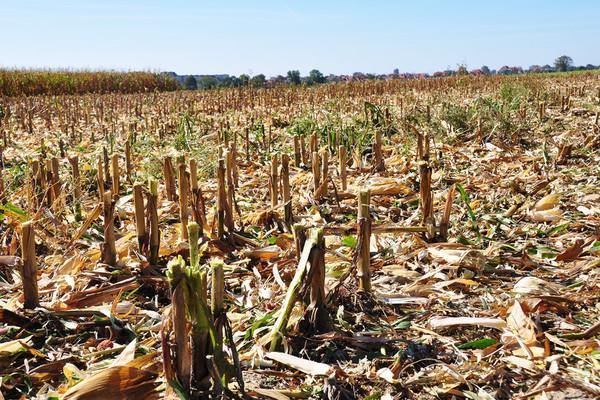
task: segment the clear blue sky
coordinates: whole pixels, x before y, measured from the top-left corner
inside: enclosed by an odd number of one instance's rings
[[[531,0],[460,1],[456,0],[380,1],[307,1],[274,1],[232,0],[225,1],[131,0],[0,0],[0,67],[45,67],[170,70],[179,73],[284,74],[291,69],[299,69],[303,75],[315,67],[326,74],[361,72],[387,73],[398,67],[403,72],[431,72],[464,63],[471,69],[486,64],[496,69],[505,64],[527,67],[532,64],[551,64],[556,56],[569,54],[577,64],[600,64],[600,0]]]

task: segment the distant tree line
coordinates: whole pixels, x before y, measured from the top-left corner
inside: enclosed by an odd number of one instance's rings
[[[399,79],[415,79],[435,77],[470,75],[476,76],[485,75],[508,75],[530,73],[542,73],[600,69],[600,65],[588,64],[584,66],[575,66],[571,57],[564,55],[557,58],[552,65],[532,65],[527,69],[517,66],[502,66],[497,69],[491,69],[485,65],[476,69],[469,70],[466,65],[458,65],[456,69],[450,68],[430,74],[426,73],[401,73],[397,67],[391,74],[376,74],[357,72],[350,75],[325,75],[317,69],[311,70],[307,76],[302,76],[299,70],[289,70],[285,76],[279,75],[268,78],[262,73],[251,77],[244,73],[238,77],[224,74],[220,75],[178,75],[172,72],[166,74],[170,75],[177,80],[182,88],[192,90],[200,89],[201,90],[218,88],[247,87],[261,88],[282,85],[304,85],[308,86],[330,82]]]

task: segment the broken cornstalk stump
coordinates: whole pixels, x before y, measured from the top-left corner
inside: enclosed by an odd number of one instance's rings
[[[111,191],[105,191],[103,198],[103,206],[104,228],[104,240],[102,246],[102,262],[111,266],[115,266],[117,262],[117,256],[115,243],[114,220],[114,209],[115,205]]]
[[[179,174],[178,178],[179,188],[179,210],[181,226],[181,240],[186,241],[188,237],[187,224],[188,226],[188,188],[186,166],[183,162],[179,164]]]
[[[371,292],[370,260],[370,247],[371,225],[371,221],[369,213],[370,203],[370,190],[361,190],[358,195],[357,236],[356,258],[357,270],[357,274],[359,286],[359,290],[366,292]]]
[[[225,235],[225,221],[226,205],[225,172],[225,160],[221,158],[218,160],[217,173],[217,199],[216,203],[217,213],[217,237],[219,240],[223,240]]]
[[[310,303],[306,311],[305,315],[310,331],[321,333],[331,331],[332,324],[326,302],[325,289],[325,242],[322,229],[313,229],[311,232],[311,241],[314,243],[309,257],[310,267],[309,276],[310,274]]]
[[[168,201],[176,201],[174,172],[173,168],[172,159],[170,156],[165,156],[163,162],[163,173],[165,181],[165,188]]]
[[[279,180],[278,176],[279,160],[277,154],[273,154],[271,161],[270,182],[271,208],[276,208],[278,204],[278,192]]]
[[[111,157],[112,180],[112,185],[111,190],[114,196],[118,197],[120,190],[120,177],[119,158],[117,153],[113,153]]]
[[[346,148],[341,144],[338,149],[339,172],[341,183],[341,190],[346,192],[347,186],[347,157]]]
[[[149,233],[149,249],[148,260],[151,265],[156,265],[158,261],[159,250],[160,246],[160,235],[158,213],[157,209],[158,205],[158,182],[154,179],[149,179],[149,190],[147,196],[147,217]]]
[[[26,221],[21,226],[21,251],[22,255],[21,276],[23,285],[24,305],[25,309],[34,309],[39,305],[37,275],[37,267],[35,247],[35,234],[34,223],[31,221]]]
[[[292,206],[290,187],[289,174],[289,156],[283,153],[281,161],[281,176],[282,196],[284,207],[284,221],[287,227],[288,231],[291,227],[293,223]]]
[[[143,189],[141,183],[136,183],[133,187],[133,197],[135,213],[135,217],[137,237],[138,241],[139,251],[143,253],[145,248],[147,247],[148,236],[146,230],[146,221],[144,207]]]

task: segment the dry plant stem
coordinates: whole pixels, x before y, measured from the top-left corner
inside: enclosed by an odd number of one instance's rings
[[[327,197],[328,193],[328,187],[329,179],[328,175],[329,165],[328,152],[325,148],[321,153],[321,175],[320,179],[321,181],[319,189],[319,198],[323,197]]]
[[[158,259],[160,244],[160,235],[158,213],[157,209],[158,199],[158,182],[152,178],[149,182],[149,191],[147,195],[147,215],[149,234],[149,255],[148,260],[151,265],[155,265],[158,263]]]
[[[238,155],[237,148],[237,134],[234,134],[234,137],[230,147],[231,157],[230,163],[233,181],[233,187],[236,188],[239,186],[239,173],[237,160],[238,158],[237,153]]]
[[[45,186],[46,190],[46,198],[48,207],[51,207],[55,199],[55,193],[53,189],[52,163],[51,159],[46,159],[45,162],[46,182]]]
[[[225,285],[223,263],[221,262],[213,262],[211,266],[212,268],[211,302],[211,309],[213,317],[216,321],[223,313],[224,311],[223,303],[224,299],[224,289]],[[222,339],[220,336],[217,341],[222,344]],[[218,330],[218,334],[220,335],[220,330]]]
[[[311,239],[314,243],[310,256],[310,274],[311,278],[310,285],[310,304],[307,310],[310,325],[313,331],[318,332],[328,332],[331,328],[331,321],[325,300],[325,242],[322,229],[313,229],[311,233]]]
[[[110,159],[108,153],[107,147],[103,147],[103,166],[104,170],[105,188],[110,184],[111,184],[110,165]]]
[[[217,237],[220,241],[224,239],[225,227],[226,198],[225,181],[225,160],[221,158],[218,160],[217,175]]]
[[[72,170],[73,186],[73,198],[74,202],[80,201],[82,193],[81,192],[81,183],[79,167],[79,161],[77,156],[73,156],[69,158],[69,162],[71,165]]]
[[[100,201],[103,201],[105,190],[105,181],[102,156],[100,156],[98,161],[97,176],[98,194],[99,192]]]
[[[147,236],[145,221],[145,211],[142,184],[136,183],[133,188],[133,195],[135,214],[135,219],[139,250],[142,254],[147,246],[148,237]]]
[[[21,250],[22,256],[21,277],[23,285],[24,303],[24,307],[27,309],[34,309],[39,305],[37,275],[37,266],[35,248],[35,233],[33,221],[23,222],[21,226]]]
[[[290,187],[289,174],[289,156],[283,153],[281,161],[281,175],[282,197],[284,205],[284,220],[288,230],[288,232],[293,223],[292,206]]]
[[[3,174],[3,166],[0,162],[0,204],[4,204],[5,190]]]
[[[133,169],[132,161],[131,148],[131,137],[130,137],[126,140],[125,145],[125,151],[126,171],[127,179],[130,183],[132,181]]]
[[[318,152],[318,138],[316,134],[317,133],[312,133],[310,137],[310,153]]]
[[[187,394],[190,392],[192,371],[192,351],[186,314],[186,303],[184,285],[185,287],[185,275],[183,271],[179,269],[174,275],[171,283],[172,317],[175,345],[176,372],[179,382],[183,387]]]
[[[294,135],[296,136],[293,136],[293,143],[294,159],[294,163],[295,167],[300,168],[302,161],[300,144],[300,140],[298,136]]]
[[[111,189],[113,193],[116,197],[118,197],[120,190],[120,178],[119,159],[118,154],[114,153],[111,158],[112,180],[112,185]]]
[[[454,197],[455,197],[456,189],[455,185],[453,185],[448,192],[443,215],[439,225],[440,236],[442,241],[447,241],[448,237],[449,223]]]
[[[301,160],[303,165],[306,166],[308,165],[308,155],[306,149],[305,139],[304,136],[301,136],[300,138],[300,142]]]
[[[270,345],[270,351],[277,351],[282,338],[285,336],[288,320],[297,299],[307,272],[308,263],[314,243],[311,238],[303,244],[302,250],[297,252],[298,265],[293,278],[289,286],[279,314],[278,318],[272,328],[270,336],[271,340]],[[304,234],[303,226],[299,225],[294,225],[294,232],[300,231]]]
[[[51,161],[52,175],[52,189],[54,201],[60,198],[61,191],[61,187],[59,173],[59,160],[57,157],[53,157]]]
[[[165,187],[168,201],[176,201],[174,172],[173,168],[172,159],[170,156],[166,156],[163,161],[163,173],[165,181]]]
[[[347,157],[346,148],[341,144],[338,149],[339,167],[339,172],[341,183],[341,190],[346,192],[347,188]]]
[[[187,226],[188,224],[188,208],[187,204],[188,200],[188,190],[186,166],[184,163],[179,163],[179,170],[179,209],[181,225],[181,240],[183,241],[187,240],[188,236]]]
[[[278,204],[278,191],[279,181],[278,176],[279,160],[277,154],[272,156],[271,163],[270,183],[271,205],[272,208],[276,208]]]
[[[196,160],[192,159],[190,161],[190,175],[192,195],[191,204],[192,202],[192,219],[199,224],[199,235],[203,237],[203,228],[206,220],[205,211],[204,201],[203,197],[202,192],[198,184],[197,169],[197,164]]]
[[[188,230],[189,252],[189,263],[192,268],[198,267],[199,263],[198,244],[200,229],[199,224],[195,222],[190,222],[188,225]]]
[[[371,292],[370,261],[370,247],[371,225],[371,221],[369,213],[370,201],[370,190],[361,190],[358,195],[358,212],[357,221],[358,225],[357,230],[357,247],[356,249],[357,255],[356,259],[357,263],[357,275],[360,290],[367,292]]]
[[[419,159],[420,186],[420,203],[422,214],[422,221],[425,226],[429,227],[429,231],[426,235],[426,238],[431,239],[434,237],[435,231],[435,220],[433,214],[433,197],[431,187],[432,168],[429,165],[429,136],[420,134],[418,134],[417,154]]]
[[[380,132],[376,130],[375,135],[375,139],[373,145],[374,164],[373,169],[378,172],[382,172],[385,170],[385,166],[383,157],[382,148],[382,137]]]
[[[230,232],[234,232],[234,220],[233,216],[235,187],[234,185],[233,170],[233,155],[231,149],[228,149],[225,155],[226,165],[226,206],[225,223],[227,228]]]
[[[115,204],[113,200],[111,191],[105,191],[103,198],[104,233],[104,240],[102,248],[102,262],[109,265],[116,266],[117,258],[115,242],[114,221],[114,210]]]
[[[250,146],[249,133],[249,129],[247,126],[245,129],[245,145],[246,159],[246,163],[249,163],[250,161]]]
[[[320,198],[318,194],[321,180],[320,178],[321,170],[318,153],[316,151],[312,153],[312,157],[311,164],[313,176],[313,195],[315,198],[315,200],[319,200]]]
[[[292,229],[295,244],[295,248],[296,256],[297,260],[300,260],[302,250],[306,241],[306,227],[302,224],[293,224]]]
[[[433,201],[431,187],[431,180],[432,172],[431,168],[427,164],[427,162],[422,162],[422,165],[420,167],[420,202],[422,213],[422,221],[425,226],[434,224],[433,217]]]

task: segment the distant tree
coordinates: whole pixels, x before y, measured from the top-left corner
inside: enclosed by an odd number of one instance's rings
[[[301,79],[300,72],[297,70],[291,70],[287,72],[287,81],[291,84],[295,85],[299,85],[301,83]]]
[[[545,65],[540,68],[542,68],[542,72],[551,72],[555,71],[555,68],[551,66],[548,64]]]
[[[397,68],[396,67],[393,71],[393,75],[398,76],[399,74],[399,69]]]
[[[593,70],[598,68],[598,67],[592,64],[587,64],[585,68],[588,70]]]
[[[320,84],[325,82],[326,80],[322,73],[318,70],[314,69],[309,72],[308,80],[307,78],[308,85],[309,84]]]
[[[199,89],[203,89],[203,90],[216,88],[219,84],[218,80],[213,76],[202,76],[199,80],[197,86]]]
[[[528,72],[533,73],[543,72],[542,71],[542,67],[539,65],[532,65],[528,68]]]
[[[555,60],[554,64],[557,71],[561,71],[562,72],[567,71],[572,67],[573,63],[573,61],[571,57],[564,55],[562,55]]]
[[[184,83],[184,88],[190,90],[195,90],[198,88],[197,83],[197,81],[193,75],[189,75],[185,78]]]
[[[272,77],[269,80],[272,85],[280,85],[285,83],[287,78],[281,75],[276,75],[278,76]]]
[[[265,75],[263,74],[259,74],[251,78],[250,82],[254,88],[260,88],[265,87],[266,79]]]
[[[238,79],[239,79],[240,86],[247,86],[250,80],[250,79],[249,75],[245,74],[241,74],[243,75],[240,75]]]
[[[459,64],[457,70],[457,75],[461,76],[468,75],[468,70],[465,64]]]
[[[490,75],[491,72],[488,66],[484,65],[480,68],[481,73],[484,75]]]

